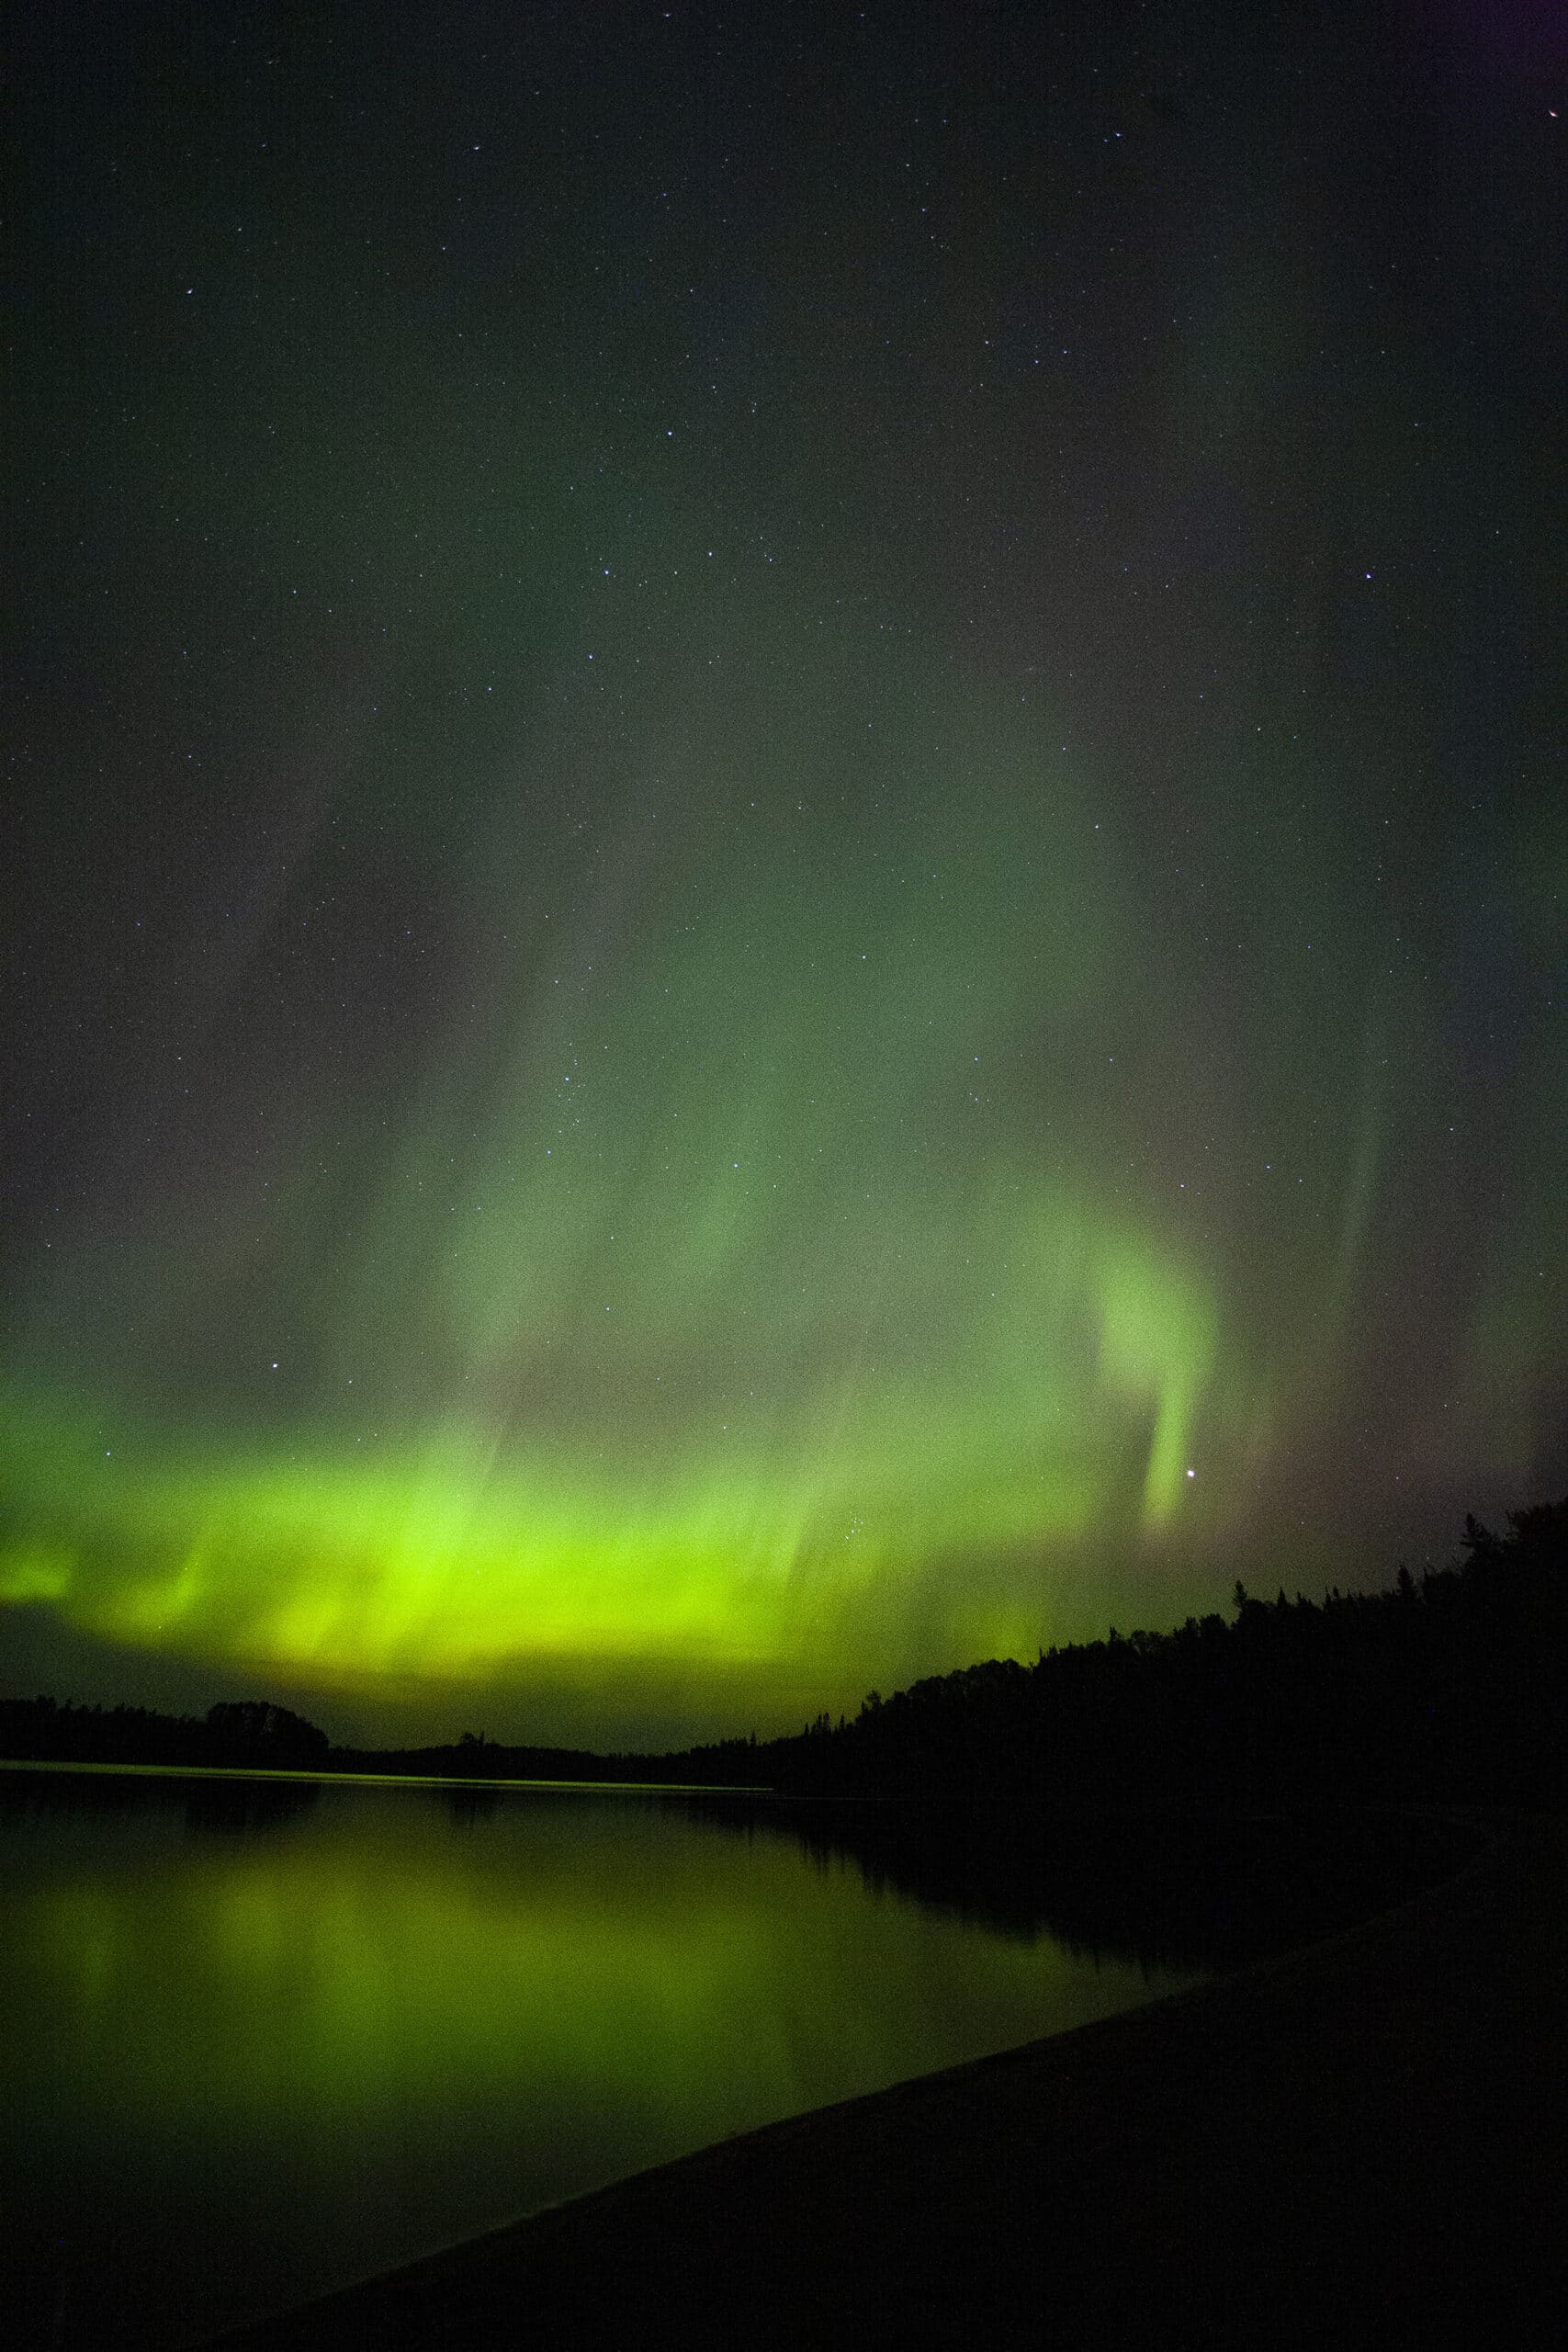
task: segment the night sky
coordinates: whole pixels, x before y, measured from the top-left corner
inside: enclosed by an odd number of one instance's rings
[[[1451,1555],[1461,1522],[1568,1489],[1567,842],[1558,620],[1562,32],[1551,0],[1033,6],[228,5],[16,11],[8,508],[0,1689],[194,1706],[265,1690],[342,1735],[568,1738],[604,1746],[787,1728],[926,1672],[1224,1606],[1233,1578],[1317,1594]]]

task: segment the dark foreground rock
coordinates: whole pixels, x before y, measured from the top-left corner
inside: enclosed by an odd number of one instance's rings
[[[1325,1943],[1158,2007],[773,2127],[700,2154],[223,2340],[230,2352],[413,2352],[413,2347],[907,2345],[1199,2346],[1557,2344],[1568,2327],[1567,2133],[1568,1838],[1560,1823],[1507,1829],[1460,1879]]]

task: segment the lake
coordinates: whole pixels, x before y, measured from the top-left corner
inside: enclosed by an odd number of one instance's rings
[[[547,1788],[478,1788],[5,1770],[0,1781],[0,2189],[7,2217],[0,2292],[11,2345],[186,2344],[753,2126],[1106,2015],[1194,1981],[1204,1971],[1189,1955],[1168,1963],[1049,1932],[1028,1871],[986,1865],[966,1883],[966,1840],[949,1838],[923,1884],[880,1835],[742,1800]]]

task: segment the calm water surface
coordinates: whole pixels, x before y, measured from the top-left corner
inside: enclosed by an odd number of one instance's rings
[[[899,1894],[884,1877],[730,1806],[600,1792],[243,1783],[0,1772],[0,2188],[6,2203],[6,2301],[21,2344],[177,2343],[304,2298],[754,2125],[1110,2013],[1190,1982],[1198,1972],[1073,1951],[1041,1929]]]

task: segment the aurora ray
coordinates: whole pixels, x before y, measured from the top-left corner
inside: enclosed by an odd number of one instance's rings
[[[926,1670],[1216,1606],[1229,1584],[1338,1580],[1562,1483],[1563,800],[1542,786],[1549,562],[1528,488],[1548,379],[1529,218],[1546,184],[1523,53],[1377,42],[1352,10],[1331,58],[1265,18],[1214,42],[1209,11],[1096,11],[1093,33],[1001,7],[1005,73],[979,62],[965,13],[932,6],[794,43],[788,7],[719,55],[702,19],[614,11],[622,44],[564,21],[453,28],[438,61],[416,15],[209,10],[27,74],[32,189],[23,440],[72,454],[36,490],[17,555],[23,695],[9,936],[0,1604],[14,1672],[113,1699],[161,1664],[301,1700],[336,1727],[653,1740],[784,1725]],[[1397,188],[1360,86],[1406,125]],[[1479,379],[1473,320],[1510,322]]]

